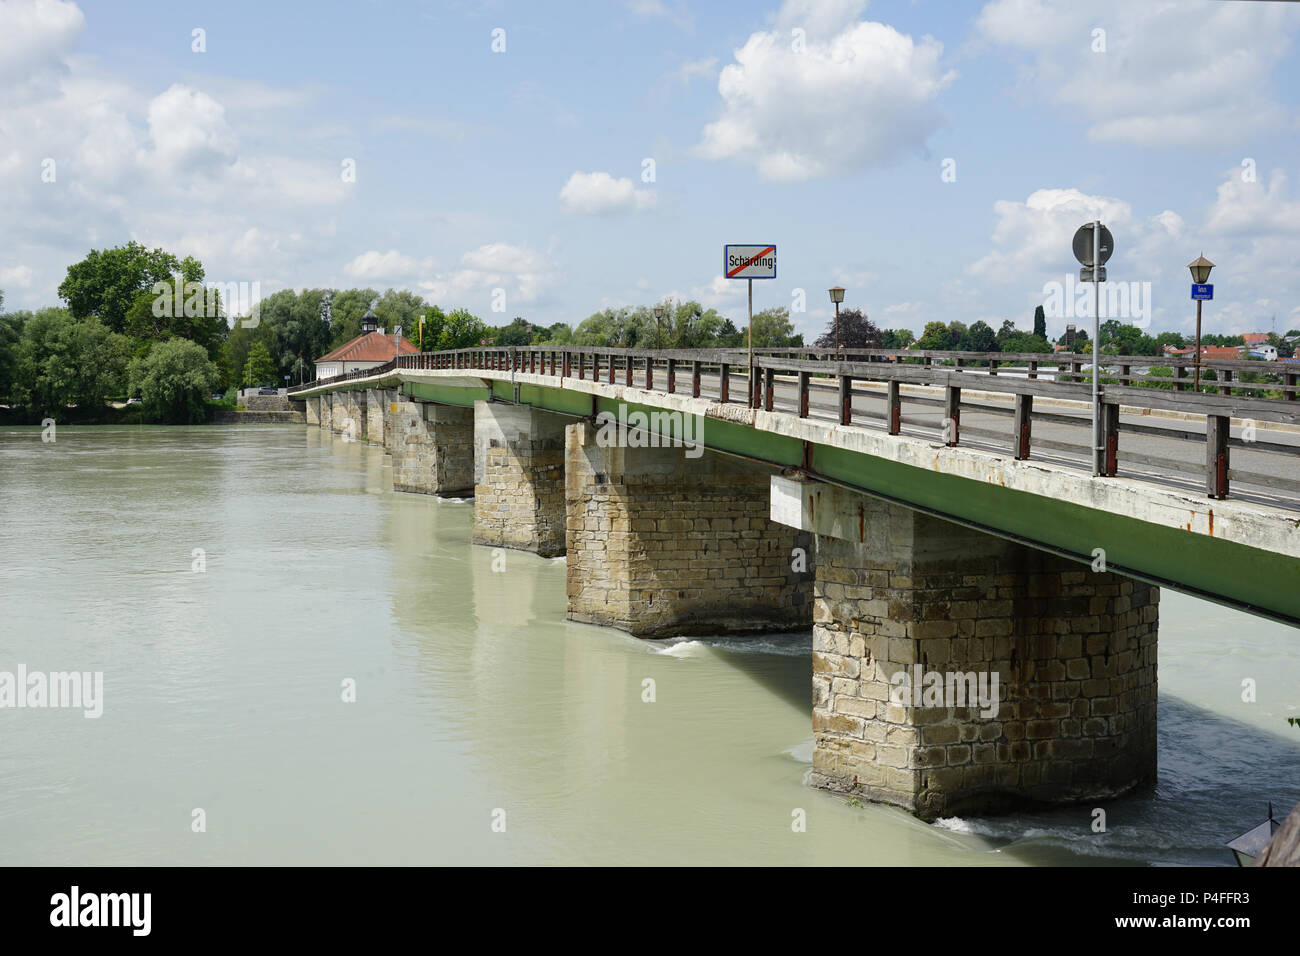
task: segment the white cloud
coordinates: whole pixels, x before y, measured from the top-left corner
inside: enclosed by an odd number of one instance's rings
[[[466,306],[482,314],[491,307],[494,290],[505,290],[507,310],[512,312],[520,303],[537,304],[563,277],[550,256],[524,246],[498,242],[483,245],[467,252],[461,257],[459,268],[440,273],[417,283],[419,289],[431,300],[447,307]]]
[[[889,163],[924,150],[928,139],[944,122],[934,100],[956,75],[941,68],[942,44],[927,36],[917,41],[880,22],[857,22],[863,3],[814,4],[790,1],[780,11],[774,31],[754,33],[720,74],[718,86],[723,102],[722,116],[705,127],[698,150],[709,159],[734,159],[754,164],[762,178],[776,180],[805,180]],[[804,28],[803,49],[797,51],[791,30]]]
[[[0,268],[0,290],[11,285],[16,285],[24,288],[30,286],[33,278],[33,270],[29,267],[21,265],[13,267]]]
[[[1267,187],[1261,182],[1243,182],[1238,170],[1231,170],[1217,190],[1217,196],[1207,219],[1207,230],[1225,235],[1271,236],[1284,235],[1300,235],[1300,200],[1287,200],[1287,179],[1284,171],[1276,170],[1271,174]]]
[[[718,60],[715,56],[698,60],[688,60],[683,62],[673,74],[682,84],[689,84],[693,78],[711,78],[716,74]]]
[[[1076,189],[1040,189],[1030,194],[1024,202],[1001,200],[994,202],[994,212],[997,218],[991,237],[993,247],[980,259],[967,268],[967,272],[989,281],[1002,282],[1023,281],[1026,275],[1039,274],[1046,270],[1057,271],[1071,258],[1071,242],[1074,232],[1085,222],[1100,218],[1114,234],[1120,235],[1120,227],[1132,222],[1133,214],[1128,203],[1113,198],[1088,195]],[[1122,243],[1121,238],[1116,238],[1117,249]]]
[[[402,254],[395,250],[383,252],[372,250],[360,254],[345,265],[343,271],[349,278],[363,282],[392,280],[410,277],[433,267],[434,263],[432,259],[422,260]]]
[[[1228,140],[1245,138],[1251,133],[1293,123],[1269,93],[1271,72],[1284,56],[1299,22],[1289,4],[1212,2],[1198,0],[1176,3],[1135,3],[1130,0],[1099,0],[1085,5],[1068,0],[992,0],[976,18],[979,33],[994,44],[1022,49],[1034,56],[1033,66],[1022,74],[1022,86],[1033,95],[1043,95],[1090,121],[1089,138],[1101,141],[1121,141],[1146,146],[1216,146]],[[1093,37],[1096,29],[1105,30],[1104,37]],[[1104,52],[1093,50],[1103,40]]]
[[[646,209],[655,203],[655,195],[649,189],[637,189],[630,178],[613,178],[609,173],[597,171],[588,173],[576,172],[572,174],[559,193],[559,198],[567,211],[576,213],[602,215]]]
[[[224,108],[207,94],[187,86],[175,84],[149,102],[147,114],[156,158],[166,168],[180,172],[208,170],[233,164],[238,152],[236,137],[226,121]]]
[[[12,97],[25,87],[42,85],[65,70],[64,57],[69,53],[85,27],[85,18],[76,4],[59,0],[7,0],[0,4],[0,87],[7,97]]]

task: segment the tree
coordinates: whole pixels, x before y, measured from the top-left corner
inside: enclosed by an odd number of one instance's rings
[[[197,424],[206,419],[206,397],[217,387],[220,377],[218,369],[199,345],[184,339],[171,339],[153,345],[146,356],[131,361],[129,373],[130,389],[141,394],[146,415],[157,421],[173,424]]]
[[[107,397],[122,392],[131,348],[130,339],[111,331],[96,319],[75,320],[65,308],[41,309],[23,324],[22,335],[15,349],[16,358],[12,391],[15,400],[42,416],[63,417],[68,406],[76,406],[84,417],[99,417]]]
[[[280,290],[260,301],[259,322],[248,338],[240,368],[245,367],[254,341],[264,344],[274,365],[272,378],[279,383],[287,373],[292,377],[301,364],[308,366],[330,350],[331,330],[325,319],[329,289],[304,289],[300,294],[290,290]],[[230,338],[234,339],[239,328],[231,330]]]
[[[1033,335],[1046,340],[1047,336],[1045,312],[1044,307],[1041,303],[1035,310],[1033,324]]]
[[[925,350],[947,350],[952,346],[948,326],[938,320],[926,323],[921,338],[917,341],[918,348]]]
[[[334,348],[360,335],[360,323],[362,317],[370,307],[370,303],[378,299],[378,293],[371,288],[335,291],[331,297],[330,309],[332,318],[331,325],[330,349]],[[429,331],[426,327],[426,338]]]
[[[482,320],[465,309],[457,309],[448,314],[438,338],[436,349],[444,350],[478,347],[482,340],[491,336],[491,331]]]
[[[277,369],[269,350],[263,342],[258,341],[251,346],[243,373],[242,382],[244,387],[257,387],[277,383]]]
[[[517,317],[509,324],[495,330],[495,341],[499,346],[514,347],[530,345],[538,329],[521,317]]]
[[[842,311],[838,316],[838,342],[841,347],[856,348],[881,348],[882,333],[872,321],[858,308]],[[828,322],[827,329],[813,344],[818,348],[836,348],[836,320],[833,316]]]
[[[152,342],[177,337],[193,340],[207,351],[211,359],[217,357],[220,343],[224,338],[227,328],[218,291],[202,285],[202,268],[195,263],[189,274],[198,278],[187,278],[178,273],[137,294],[124,319],[124,332],[139,341],[138,351],[143,354]]]
[[[788,308],[782,307],[775,307],[754,313],[752,326],[753,344],[754,348],[781,348],[803,346],[803,335],[795,333]],[[747,343],[742,339],[742,346]]]
[[[996,335],[996,340],[999,348],[1005,350],[1004,343],[1009,339],[1020,334],[1013,321],[1008,319],[1003,321]]]
[[[132,240],[127,245],[103,250],[92,250],[84,259],[68,268],[66,277],[57,290],[59,295],[66,303],[74,318],[96,317],[115,333],[125,331],[127,313],[141,292],[149,291],[155,283],[170,281],[174,273],[180,273],[183,281],[203,281],[203,267],[191,257],[181,260],[161,249],[149,250]]]
[[[904,329],[884,330],[882,334],[882,348],[897,350],[907,349],[916,340],[916,336],[910,330]]]
[[[420,316],[429,308],[422,297],[407,290],[397,290],[389,288],[380,298],[374,309],[380,325],[390,334],[395,333],[400,326],[404,337],[411,340],[418,335],[418,324]]]
[[[958,348],[963,351],[986,352],[995,352],[1000,351],[994,330],[985,322],[981,320],[974,323],[969,327],[959,343]]]

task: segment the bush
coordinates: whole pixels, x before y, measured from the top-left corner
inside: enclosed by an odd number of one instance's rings
[[[141,395],[147,416],[152,420],[172,424],[196,424],[207,420],[207,399],[220,382],[220,372],[202,347],[186,339],[172,339],[154,345],[145,356],[132,361],[129,370],[130,390]]]

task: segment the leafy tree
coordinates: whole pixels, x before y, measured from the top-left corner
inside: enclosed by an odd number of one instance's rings
[[[1018,331],[998,344],[1002,352],[1017,353],[1052,353],[1052,346],[1046,339],[1040,336]]]
[[[151,289],[156,282],[170,281],[175,273],[179,273],[185,282],[202,282],[203,266],[191,257],[181,260],[161,249],[149,250],[132,240],[127,245],[103,250],[92,250],[84,259],[68,268],[66,277],[57,291],[67,304],[74,318],[96,317],[112,331],[122,333],[126,327],[126,316],[139,294]]]
[[[15,387],[18,357],[18,352],[23,335],[24,326],[31,314],[26,312],[0,313],[0,403],[12,398]],[[3,292],[0,292],[0,306],[3,306]]]
[[[1044,306],[1040,304],[1035,309],[1032,334],[1044,340],[1047,340],[1046,322]]]
[[[573,331],[569,325],[562,322],[558,322],[543,330],[534,337],[534,344],[550,344],[561,346],[572,344],[573,336]]]
[[[884,330],[882,334],[882,348],[899,350],[908,348],[916,340],[916,336],[910,330],[904,329]]]
[[[744,333],[738,330],[730,318],[724,318],[716,336],[715,345],[720,348],[737,348],[744,344]]]
[[[1003,321],[996,335],[996,340],[999,348],[1003,348],[1003,343],[1010,338],[1019,334],[1018,330],[1015,326],[1012,320],[1007,319]]]
[[[362,317],[370,307],[370,303],[378,299],[378,293],[371,288],[336,291],[332,295],[330,307],[332,317],[329,347],[334,348],[350,340],[360,334],[360,323]],[[426,327],[426,339],[429,332]]]
[[[264,342],[256,341],[250,348],[242,380],[244,387],[256,387],[277,383],[277,369],[269,350]]]
[[[795,333],[788,308],[782,307],[775,307],[754,313],[752,326],[753,336],[753,347],[758,348],[782,348],[803,346],[803,335]],[[742,338],[742,345],[747,343]]]
[[[131,348],[129,338],[112,332],[96,319],[76,321],[65,308],[41,309],[23,324],[22,335],[15,349],[16,358],[12,393],[16,400],[38,414],[61,417],[68,406],[75,406],[91,417],[98,417],[107,397],[122,392]]]
[[[664,348],[703,348],[713,346],[726,319],[713,308],[705,309],[698,301],[690,300],[685,302],[669,303],[662,342]]]
[[[465,309],[457,309],[448,314],[444,325],[439,335],[436,349],[443,350],[477,347],[482,340],[491,336],[492,330],[480,319]]]
[[[985,322],[981,320],[974,323],[969,327],[959,343],[958,348],[964,351],[987,352],[996,352],[1000,350],[994,330]]]
[[[633,308],[609,308],[593,314],[580,323],[572,335],[572,344],[583,346],[601,346],[631,348],[645,348],[653,345],[656,332],[655,321],[652,311],[643,305]],[[542,340],[534,339],[536,345]]]
[[[951,340],[948,327],[944,323],[937,321],[933,321],[926,324],[921,337],[917,342],[918,348],[925,350],[948,350],[951,346]]]
[[[152,342],[178,337],[196,342],[215,359],[227,329],[218,291],[203,286],[199,280],[185,278],[179,273],[137,294],[124,319],[124,332],[138,340],[138,353],[143,354]],[[197,273],[201,278],[203,272],[199,266]]]
[[[839,331],[838,339],[840,347],[853,348],[880,348],[882,341],[882,333],[874,323],[859,309],[843,310],[839,315],[838,324]],[[833,315],[827,324],[826,331],[813,343],[816,348],[836,348],[836,320]]]
[[[130,389],[141,394],[146,415],[155,420],[173,424],[197,424],[206,419],[206,398],[218,385],[220,377],[217,367],[198,344],[182,339],[172,339],[154,344],[146,356],[134,359],[129,368]]]
[[[399,326],[405,338],[413,340],[418,336],[418,327],[419,319],[429,308],[422,297],[407,290],[397,290],[389,288],[380,298],[374,309],[380,325],[389,334],[394,334]]]
[[[325,319],[328,289],[306,289],[299,293],[292,290],[280,290],[262,300],[259,311],[259,321],[248,340],[243,359],[245,367],[254,341],[263,343],[274,365],[274,381],[281,382],[284,375],[300,375],[318,358],[330,351],[331,330]],[[235,328],[229,335],[233,339],[239,330]]]
[[[498,345],[511,347],[526,346],[531,344],[534,336],[539,329],[521,317],[517,317],[509,324],[495,330],[495,340]]]

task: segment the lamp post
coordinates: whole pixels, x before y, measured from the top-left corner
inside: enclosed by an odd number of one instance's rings
[[[845,289],[836,285],[829,290],[830,299],[835,304],[835,346],[837,353],[840,347],[839,334],[839,307],[844,299]]]
[[[657,345],[657,350],[662,348],[661,338],[662,330],[662,325],[667,309],[662,303],[654,306],[653,311],[656,319]]]
[[[1199,385],[1201,357],[1202,303],[1202,299],[1197,298],[1196,334],[1194,374],[1194,392],[1199,392]],[[1207,282],[1214,264],[1201,255],[1188,266],[1195,284],[1202,285]]]

